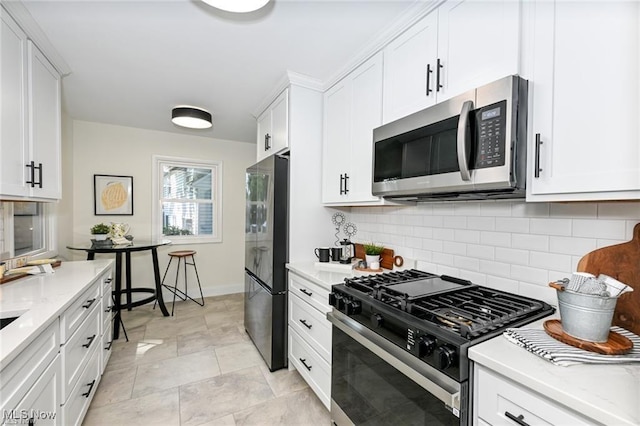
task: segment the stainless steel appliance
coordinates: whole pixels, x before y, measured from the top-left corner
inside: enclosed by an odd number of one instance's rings
[[[244,317],[245,329],[264,359],[271,371],[285,367],[287,363],[287,288],[285,264],[288,260],[288,158],[279,156],[271,156],[246,170],[245,270]]]
[[[468,281],[446,276],[440,276],[417,270],[408,270],[345,279],[345,284],[334,285],[329,301],[334,310],[326,315],[333,328],[332,350],[331,417],[335,425],[367,424],[468,425],[471,399],[470,364],[467,355],[468,347],[500,334],[507,328],[520,326],[554,313],[554,308],[541,301],[472,284]]]
[[[372,134],[374,143],[372,193],[379,196],[408,200],[445,200],[501,198],[516,198],[525,196],[526,173],[526,141],[527,81],[517,76],[509,76],[487,85],[467,92],[458,96],[375,129]]]

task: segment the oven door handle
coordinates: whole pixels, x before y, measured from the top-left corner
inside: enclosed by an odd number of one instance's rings
[[[467,142],[468,138],[469,114],[473,107],[473,101],[468,100],[463,103],[458,123],[457,132],[457,158],[461,177],[463,181],[470,181],[471,179],[468,163]]]
[[[448,377],[443,377],[443,381],[449,382],[439,384],[426,377],[429,368],[444,376],[444,375],[427,364],[421,361],[381,336],[370,330],[349,317],[335,310],[327,314],[327,319],[335,326],[375,354],[404,374],[413,381],[451,408],[454,413],[459,413],[460,407],[460,383]]]

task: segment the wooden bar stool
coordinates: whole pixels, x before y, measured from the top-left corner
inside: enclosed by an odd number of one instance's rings
[[[162,286],[174,294],[171,314],[173,317],[176,298],[177,297],[184,301],[188,299],[203,307],[204,305],[204,299],[198,273],[194,257],[197,251],[189,250],[183,250],[179,251],[175,251],[168,253],[170,260],[162,279]],[[201,302],[194,299],[188,295],[187,265],[192,265],[194,268],[201,296]],[[174,259],[177,259],[177,265],[175,282],[173,286],[165,284],[165,278]],[[183,291],[177,288],[181,261],[184,265],[184,282],[185,290]],[[187,261],[190,256],[191,262]]]

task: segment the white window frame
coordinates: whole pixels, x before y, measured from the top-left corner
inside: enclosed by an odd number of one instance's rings
[[[152,168],[153,172],[152,178],[153,204],[152,212],[153,218],[152,222],[153,226],[152,235],[158,239],[169,239],[174,244],[215,243],[220,243],[223,241],[222,210],[222,187],[223,165],[222,161],[213,161],[198,159],[192,159],[179,157],[154,155]],[[163,236],[162,201],[161,195],[163,182],[162,165],[166,163],[179,166],[211,169],[213,178],[212,197],[214,221],[213,236],[188,235],[177,235]]]
[[[56,257],[57,253],[57,221],[52,207],[50,203],[39,203],[42,208],[43,220],[43,248],[19,255],[22,256],[27,256],[31,259],[46,258]],[[9,253],[10,258],[16,257],[15,251],[14,234],[14,207],[11,201],[3,202],[2,214],[4,247],[1,253]]]

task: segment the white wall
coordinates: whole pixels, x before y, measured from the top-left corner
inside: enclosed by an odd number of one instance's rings
[[[254,144],[208,138],[81,121],[74,121],[72,130],[73,208],[72,240],[76,243],[88,243],[90,238],[89,227],[100,222],[124,222],[131,225],[131,233],[137,240],[149,240],[152,236],[152,155],[173,156],[196,159],[219,160],[223,162],[223,212],[222,243],[166,246],[159,249],[160,272],[163,273],[169,259],[166,253],[173,250],[192,249],[197,251],[195,258],[205,296],[243,291],[245,195],[244,185],[246,168],[256,161],[256,149]],[[122,175],[133,176],[134,216],[94,216],[93,174]],[[150,252],[133,253],[132,267],[134,287],[151,287],[153,283],[152,266]],[[64,256],[77,260],[86,258],[84,252],[61,251]]]
[[[640,202],[584,203],[528,203],[512,201],[489,202],[423,203],[413,206],[391,207],[353,207],[349,218],[358,225],[358,235],[353,239],[357,242],[375,241],[394,249],[397,255],[418,260],[418,269],[465,278],[479,284],[537,298],[556,305],[556,292],[548,287],[548,282],[568,276],[576,270],[577,263],[583,255],[598,248],[627,241],[632,238],[634,226],[640,222]]]

